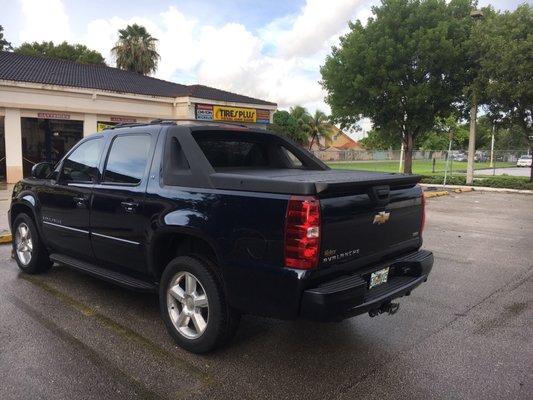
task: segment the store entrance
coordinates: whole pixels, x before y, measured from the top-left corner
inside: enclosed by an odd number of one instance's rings
[[[61,120],[29,118],[21,118],[22,138],[23,171],[24,177],[29,176],[31,172],[31,168],[38,162],[47,161],[55,165],[83,136],[83,121]]]

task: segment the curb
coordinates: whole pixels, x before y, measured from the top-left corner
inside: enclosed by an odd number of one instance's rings
[[[484,192],[509,193],[524,194],[533,195],[533,190],[522,190],[502,188],[481,187],[475,186],[450,185],[445,186],[441,184],[427,184],[421,183],[420,186],[427,188],[435,188],[452,189],[461,191],[455,193],[475,191]]]
[[[439,197],[449,195],[449,192],[447,191],[424,191],[424,197],[427,198]]]
[[[9,233],[3,233],[1,234],[0,235],[0,244],[7,244],[12,242],[12,235]]]

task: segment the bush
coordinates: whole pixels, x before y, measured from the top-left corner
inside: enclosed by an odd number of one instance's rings
[[[533,182],[529,182],[529,178],[525,177],[505,176],[490,176],[492,177],[475,178],[473,186],[482,187],[503,188],[525,190],[533,190]],[[442,184],[444,179],[443,175],[439,176],[423,176],[421,182],[428,184]],[[466,180],[465,176],[453,176],[451,177],[447,177],[447,185],[466,185]]]
[[[443,184],[444,178],[444,176],[435,175],[433,176],[423,176],[422,180],[421,181],[422,183],[433,184]],[[446,182],[447,185],[465,185],[467,179],[463,176],[448,176]]]

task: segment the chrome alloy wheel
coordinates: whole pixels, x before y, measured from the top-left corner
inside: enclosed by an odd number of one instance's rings
[[[209,315],[209,307],[207,295],[203,287],[196,277],[188,272],[179,272],[173,278],[167,290],[167,305],[170,318],[175,328],[185,337],[189,339],[196,339],[204,333],[207,327]]]
[[[26,223],[23,222],[18,225],[15,235],[15,248],[19,261],[25,266],[29,264],[32,258],[33,245],[31,235],[29,228]]]

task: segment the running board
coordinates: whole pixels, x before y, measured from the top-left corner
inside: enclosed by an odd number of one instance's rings
[[[81,261],[75,258],[61,254],[54,253],[49,256],[51,260],[58,263],[75,269],[95,277],[100,278],[111,283],[127,288],[138,291],[149,292],[155,292],[157,288],[155,284],[150,283],[118,272],[103,268],[87,262]]]

